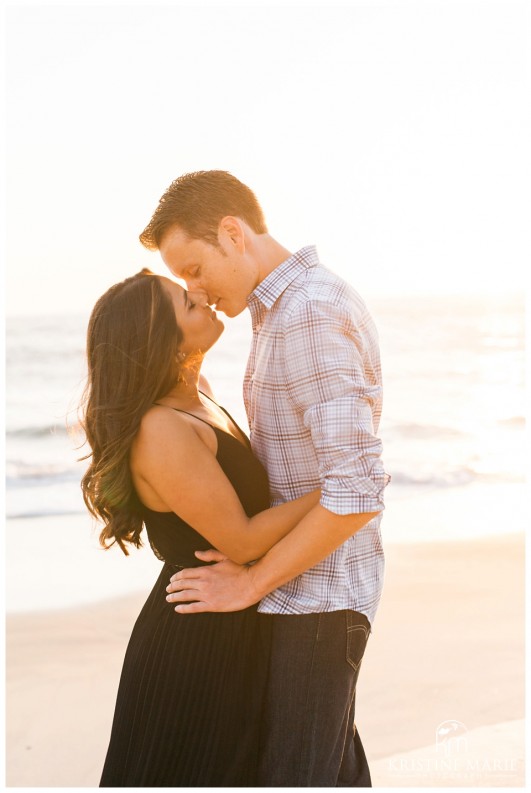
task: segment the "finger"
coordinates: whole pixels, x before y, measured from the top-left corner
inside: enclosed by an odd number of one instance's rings
[[[177,602],[179,603],[192,601],[196,599],[200,596],[197,590],[188,589],[175,592],[166,596],[166,601],[170,603]]]
[[[180,614],[187,614],[207,612],[212,610],[207,603],[201,602],[195,602],[191,603],[179,605],[175,607],[175,611]]]
[[[224,561],[228,559],[228,557],[220,552],[214,549],[209,549],[205,551],[196,551],[195,554],[196,557],[203,561],[212,562],[219,562]]]
[[[192,579],[197,578],[200,574],[200,568],[186,568],[172,575],[170,579],[171,582],[177,581],[181,581],[185,579]]]
[[[193,588],[198,586],[202,579],[199,577],[194,577],[194,578],[175,580],[169,583],[165,590],[168,592],[177,592],[186,589]]]
[[[175,592],[180,591],[180,589],[184,587],[189,586],[189,582],[188,584],[183,581],[171,581],[169,585],[166,587],[166,591],[169,592]]]

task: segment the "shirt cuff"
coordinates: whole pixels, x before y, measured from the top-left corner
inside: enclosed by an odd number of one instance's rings
[[[357,514],[368,512],[380,512],[384,510],[384,489],[392,478],[382,470],[371,478],[350,478],[346,480],[338,478],[324,480],[320,504],[329,511],[338,515]]]

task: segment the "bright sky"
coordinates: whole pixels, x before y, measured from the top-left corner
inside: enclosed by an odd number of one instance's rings
[[[526,3],[509,0],[419,0],[351,0],[347,3],[166,3],[6,3],[7,82],[7,190],[8,314],[88,311],[106,287],[147,265],[157,269],[158,255],[144,251],[137,240],[163,192],[175,177],[190,170],[217,168],[229,170],[252,187],[263,205],[272,235],[292,250],[317,243],[323,261],[369,297],[407,293],[517,290],[522,288],[528,248],[530,119],[526,81]]]

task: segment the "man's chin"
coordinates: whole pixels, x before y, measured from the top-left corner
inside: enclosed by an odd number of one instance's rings
[[[219,311],[229,318],[233,318],[237,316],[243,312],[247,307],[247,303],[240,305],[225,305],[224,301],[220,301],[216,306],[216,311]]]

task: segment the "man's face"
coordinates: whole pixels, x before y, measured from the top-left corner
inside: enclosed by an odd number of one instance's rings
[[[254,289],[257,284],[257,278],[241,249],[225,231],[221,230],[219,236],[220,248],[200,240],[190,239],[182,229],[176,227],[165,234],[159,248],[161,256],[166,265],[175,276],[184,280],[189,290],[206,292],[208,303],[229,317],[234,317],[247,307],[246,298]]]

